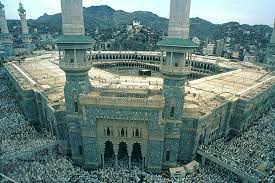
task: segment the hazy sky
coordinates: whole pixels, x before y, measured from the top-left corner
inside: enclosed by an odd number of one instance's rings
[[[236,21],[241,23],[252,24],[262,24],[273,25],[273,20],[275,17],[275,0],[192,0],[191,13],[191,17],[199,17],[210,21],[214,23],[223,23],[231,21]],[[169,17],[169,0],[84,0],[84,6],[99,5],[106,4],[113,8],[117,10],[123,10],[129,12],[135,11],[137,10],[150,11],[160,16],[165,17]],[[45,13],[50,14],[54,14],[60,12],[60,0],[22,0],[24,6],[27,11],[27,18],[37,18]],[[17,12],[19,0],[0,0],[6,7],[6,15],[8,19],[20,19]]]

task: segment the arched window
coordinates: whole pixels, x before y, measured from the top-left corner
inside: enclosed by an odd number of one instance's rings
[[[74,112],[79,112],[78,105],[78,103],[76,102],[74,102]]]
[[[111,134],[111,132],[110,128],[107,128],[107,136],[110,136]]]
[[[125,132],[123,128],[121,130],[121,137],[124,137],[125,136]]]
[[[166,161],[170,161],[170,151],[167,151],[166,154]]]
[[[170,113],[170,117],[174,117],[175,113],[174,115],[175,111],[175,108],[173,107],[171,107]]]
[[[135,134],[136,137],[139,137],[139,131],[140,130],[136,129]]]
[[[82,157],[83,153],[83,146],[80,145],[79,148],[79,153]]]

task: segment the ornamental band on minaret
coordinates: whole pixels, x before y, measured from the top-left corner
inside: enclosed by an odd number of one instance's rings
[[[6,57],[9,57],[13,55],[14,54],[13,47],[13,38],[11,34],[10,34],[8,29],[7,22],[5,14],[4,6],[0,1],[0,20],[1,36],[0,36],[2,44],[3,44],[4,48],[4,52]]]

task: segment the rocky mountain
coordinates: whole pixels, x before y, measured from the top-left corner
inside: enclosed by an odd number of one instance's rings
[[[130,13],[119,10],[115,10],[108,6],[92,6],[84,9],[84,18],[86,30],[87,33],[93,36],[96,29],[103,30],[112,30],[121,25],[130,24],[134,21],[140,21],[142,25],[150,27],[161,35],[166,35],[168,27],[168,19],[160,17],[157,15],[150,12],[142,11],[138,11]],[[206,40],[208,38],[213,41],[220,39],[230,37],[235,44],[244,43],[248,45],[253,44],[260,44],[264,47],[268,42],[272,31],[271,27],[264,25],[256,25],[252,26],[248,25],[241,25],[236,22],[231,22],[223,24],[214,24],[208,21],[198,18],[191,18],[190,23],[190,36],[193,37],[195,36],[202,40]],[[48,32],[57,34],[61,33],[61,14],[50,15],[44,14],[44,15],[35,20],[29,20],[28,22],[31,32],[36,28],[38,29],[38,33],[44,33]],[[12,32],[16,33],[20,25],[19,21],[8,21],[9,25]]]

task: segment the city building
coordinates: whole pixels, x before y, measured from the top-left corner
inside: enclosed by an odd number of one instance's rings
[[[214,55],[215,44],[209,43],[207,45],[206,51],[207,53],[206,54],[210,56]]]
[[[256,61],[256,56],[254,55],[252,55],[248,53],[246,53],[244,57],[244,60],[242,61],[247,62],[255,63]]]
[[[200,45],[201,41],[198,37],[193,37],[192,40],[195,44]]]
[[[217,40],[216,45],[217,45],[216,48],[216,56],[220,56],[219,57],[223,56],[225,42],[222,38],[222,40]]]

